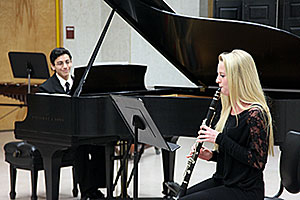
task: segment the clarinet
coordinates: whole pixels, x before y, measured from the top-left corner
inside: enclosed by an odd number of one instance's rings
[[[191,176],[194,167],[198,158],[198,156],[202,147],[203,143],[197,142],[195,151],[189,159],[187,163],[187,165],[186,169],[184,173],[184,179],[182,183],[179,188],[175,189],[177,190],[177,194],[175,199],[178,199],[186,194],[186,192]],[[214,118],[216,113],[216,109],[217,103],[218,102],[220,98],[220,94],[221,88],[218,88],[214,95],[213,99],[210,104],[206,117],[203,121],[202,124],[204,124],[210,127],[212,122]]]

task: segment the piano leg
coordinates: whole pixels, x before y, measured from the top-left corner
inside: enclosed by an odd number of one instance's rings
[[[164,176],[163,189],[162,193],[166,195],[168,194],[168,189],[165,184],[166,183],[170,181],[174,181],[174,176],[175,158],[175,152],[165,151],[167,150],[162,149],[162,153],[163,169]],[[165,138],[165,140],[169,142],[176,143],[179,137],[175,136],[170,138]]]
[[[114,154],[114,150],[115,142],[111,143],[109,143],[105,145],[105,150],[106,168],[106,177],[107,195],[107,199],[111,199],[113,196],[113,180],[114,164],[114,160],[113,158]]]
[[[122,148],[122,154],[120,155],[124,156],[125,154],[125,158],[123,160],[122,158],[120,162],[122,165],[121,183],[121,198],[128,198],[127,189],[127,178],[128,172],[127,174],[128,168],[128,157],[130,153],[129,152],[132,142],[126,141],[122,141],[121,150]]]
[[[62,151],[58,151],[63,148],[61,146],[37,143],[33,143],[38,149],[40,152],[43,159],[44,171],[45,171],[46,191],[46,199],[49,200],[58,200],[59,190],[60,170],[62,158]]]

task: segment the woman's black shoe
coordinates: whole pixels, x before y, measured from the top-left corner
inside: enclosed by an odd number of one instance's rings
[[[104,195],[100,190],[96,190],[96,191],[86,193],[86,194],[82,196],[84,197],[81,197],[81,200],[95,200],[104,199]]]

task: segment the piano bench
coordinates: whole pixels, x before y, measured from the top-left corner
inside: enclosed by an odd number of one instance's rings
[[[16,195],[15,188],[16,183],[17,169],[31,170],[32,195],[30,199],[35,200],[37,199],[37,189],[38,171],[43,169],[43,161],[40,153],[36,147],[24,141],[17,141],[15,142],[10,142],[6,143],[4,147],[5,155],[5,161],[10,164],[10,181],[11,188],[10,195],[10,199],[15,199]],[[60,167],[72,166],[73,178],[73,187],[72,194],[73,192],[73,197],[77,197],[78,195],[77,181],[75,176],[74,163],[74,154],[70,149],[64,150],[62,160],[62,166]]]

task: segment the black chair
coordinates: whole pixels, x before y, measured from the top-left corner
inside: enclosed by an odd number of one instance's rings
[[[37,200],[37,189],[38,171],[43,169],[43,161],[40,152],[32,145],[24,141],[19,141],[15,142],[10,142],[6,143],[4,147],[5,155],[5,161],[10,164],[10,183],[11,187],[10,196],[11,199],[15,199],[16,195],[15,188],[16,183],[17,169],[21,169],[30,170],[31,172],[32,193],[31,198],[33,200]],[[63,151],[62,163],[61,167],[72,166],[73,176],[73,188],[72,192],[74,197],[78,197],[77,181],[75,176],[74,163],[74,154],[72,150],[68,149]]]
[[[286,136],[286,138],[284,143],[281,147],[280,166],[280,177],[281,179],[280,184],[280,188],[277,194],[273,197],[266,197],[263,199],[268,200],[284,200],[281,198],[279,198],[285,188],[288,192],[295,194],[300,192],[300,132],[293,131],[289,131]]]

